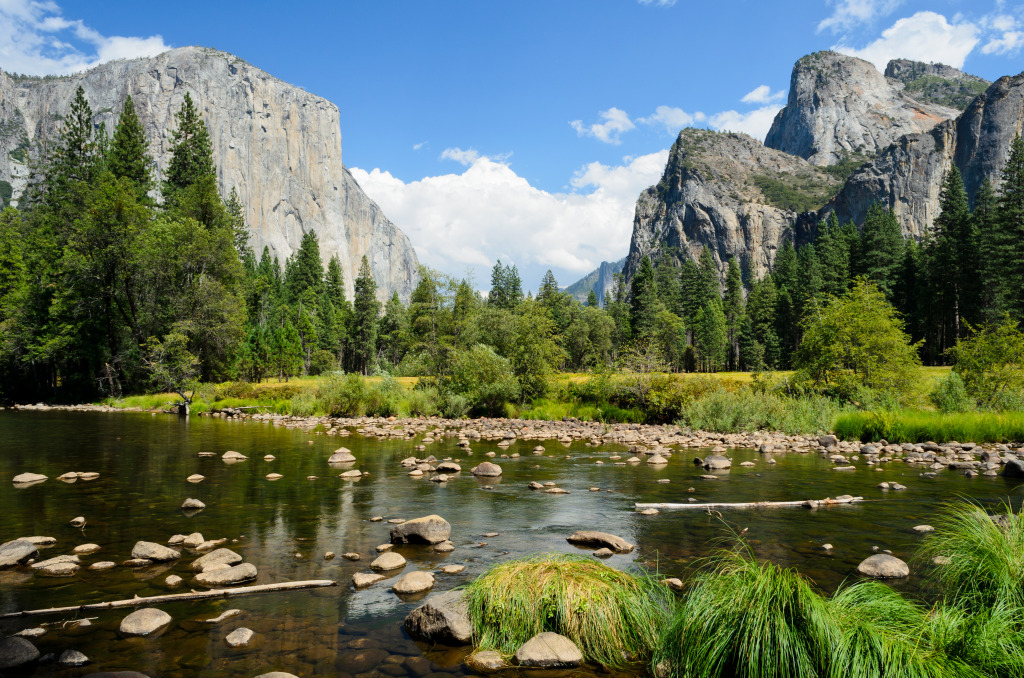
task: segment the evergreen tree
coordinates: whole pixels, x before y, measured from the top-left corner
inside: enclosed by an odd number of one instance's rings
[[[698,261],[699,279],[698,287],[699,301],[701,308],[706,307],[712,300],[721,300],[719,280],[719,273],[710,249],[705,246],[702,250]]]
[[[599,305],[597,296],[595,290],[592,288],[589,292],[586,304],[588,308],[597,308]]]
[[[761,280],[754,283],[748,297],[746,312],[751,322],[751,334],[749,341],[755,342],[760,348],[765,366],[773,369],[779,367],[781,362],[780,342],[775,327],[775,321],[778,303],[778,291],[774,283],[773,276],[769,275]],[[752,353],[748,350],[748,357]]]
[[[850,261],[851,247],[847,235],[840,226],[836,215],[833,211],[827,219],[821,223],[815,245],[817,255],[821,265],[822,287],[822,293],[835,297],[842,295],[848,289],[850,281]]]
[[[353,308],[353,327],[352,336],[355,365],[356,370],[367,375],[373,367],[373,362],[376,356],[380,304],[376,297],[377,286],[373,278],[366,255],[362,257],[358,275],[355,281],[355,290]]]
[[[379,356],[381,361],[392,366],[397,366],[406,352],[409,340],[408,319],[406,310],[395,291],[385,307],[384,314],[380,321],[379,336]]]
[[[660,307],[654,270],[649,257],[645,256],[641,260],[640,265],[632,280],[630,294],[630,325],[635,339],[644,340],[652,339],[657,329],[656,320]]]
[[[107,167],[115,177],[128,179],[135,186],[138,202],[149,203],[148,192],[154,188],[151,169],[153,164],[148,152],[148,146],[142,126],[136,114],[132,98],[129,94],[125,100],[122,111],[114,131],[107,160]]]
[[[249,243],[250,239],[250,233],[245,221],[244,210],[236,190],[233,186],[225,206],[232,230],[234,246],[240,260],[247,269],[252,269],[255,264],[255,254]]]
[[[808,307],[821,296],[824,285],[822,269],[814,244],[808,243],[799,249],[797,255],[797,284],[794,299],[796,303],[796,312],[798,317],[803,317]]]
[[[190,95],[187,91],[181,108],[175,115],[178,128],[171,133],[171,156],[166,175],[165,198],[172,198],[176,192],[194,185],[204,178],[215,174],[210,136],[205,122],[201,119]]]
[[[293,303],[303,297],[307,290],[311,290],[318,297],[323,288],[324,272],[320,252],[318,237],[315,231],[311,230],[303,234],[299,247],[286,266],[286,282],[290,299]]]
[[[720,299],[714,298],[698,314],[695,319],[694,338],[694,346],[696,350],[702,371],[709,372],[719,371],[725,362],[728,342],[726,319]]]
[[[999,293],[1001,236],[997,221],[998,205],[997,197],[990,181],[985,178],[975,195],[972,216],[974,228],[978,235],[978,277],[983,282],[979,290],[979,311],[983,320],[989,323],[995,322],[1001,314],[1001,297]]]
[[[681,301],[679,311],[683,319],[688,323],[692,320],[707,300],[702,292],[700,270],[696,262],[688,257],[683,260],[680,271],[680,295]]]
[[[557,281],[549,268],[542,278],[539,290],[538,289],[537,299],[541,304],[550,309],[554,308],[557,304],[557,298],[560,294],[560,290]]]
[[[731,258],[728,265],[723,303],[723,310],[725,315],[729,350],[727,362],[730,370],[739,370],[740,354],[740,343],[741,333],[744,322],[744,302],[742,276],[739,265],[735,258]]]
[[[1002,172],[1002,179],[998,194],[998,207],[995,220],[997,236],[994,240],[996,269],[996,291],[997,305],[1011,314],[1012,319],[1019,322],[1024,320],[1024,296],[1021,292],[1021,286],[1024,281],[1024,142],[1019,134],[1013,140],[1007,162]]]
[[[854,273],[875,282],[889,301],[893,298],[899,266],[903,258],[904,241],[900,224],[892,210],[886,209],[876,201],[869,208],[862,231]]]
[[[675,265],[675,258],[663,253],[655,264],[655,283],[660,306],[677,316],[682,302],[682,294],[679,270]]]

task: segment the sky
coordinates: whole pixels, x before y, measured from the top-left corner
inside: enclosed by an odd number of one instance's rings
[[[378,0],[288,3],[178,0],[175,4],[85,0],[0,0],[0,68],[9,72],[44,74],[73,73],[112,59],[152,55],[173,47],[199,44],[230,52],[275,76],[332,101],[340,108],[344,163],[388,217],[409,236],[423,264],[457,277],[471,276],[478,288],[487,289],[494,260],[517,265],[527,288],[535,289],[547,268],[563,286],[628,252],[636,196],[659,179],[670,147],[680,129],[689,126],[743,132],[762,140],[778,110],[784,105],[793,63],[805,54],[828,48],[867,59],[883,70],[889,59],[899,57],[949,64],[990,80],[1024,70],[1024,3],[996,0],[721,0],[711,3],[680,0]]]

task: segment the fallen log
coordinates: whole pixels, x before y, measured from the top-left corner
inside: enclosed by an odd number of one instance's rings
[[[827,498],[819,500],[773,501],[730,503],[635,503],[636,509],[654,508],[659,509],[719,509],[723,508],[736,509],[749,509],[783,507],[796,507],[815,508],[822,506],[857,503],[864,501],[862,497],[856,497],[848,495],[844,495],[836,498]]]
[[[75,612],[81,612],[158,604],[166,602],[215,598],[227,598],[264,593],[336,586],[337,582],[330,580],[308,580],[301,581],[245,586],[233,588],[217,589],[144,597],[72,606],[22,611],[0,614],[0,619],[16,618]]]

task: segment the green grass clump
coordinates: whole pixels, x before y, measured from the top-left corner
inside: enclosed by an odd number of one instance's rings
[[[938,557],[948,559],[948,563],[936,567],[931,576],[945,596],[947,603],[963,608],[972,613],[986,612],[1001,604],[1024,610],[1024,516],[1006,505],[1004,514],[995,520],[980,506],[972,502],[960,501],[946,506],[933,523],[935,530],[927,536],[920,547],[919,558],[926,562]]]
[[[623,667],[630,663],[647,659],[656,646],[661,631],[671,611],[672,595],[652,578],[624,573],[588,557],[568,555],[543,555],[501,563],[491,568],[468,586],[466,595],[476,647],[511,655],[529,639],[541,632],[552,631],[570,638],[580,649],[586,661],[613,667]]]
[[[835,419],[844,408],[835,401],[822,396],[810,395],[799,397],[791,397],[768,392],[760,393],[748,388],[731,391],[719,391],[691,401],[682,408],[679,424],[696,429],[726,433],[759,430],[764,429],[782,431],[790,434],[807,433],[830,430]]]
[[[955,413],[944,414],[930,411],[908,410],[898,410],[891,412],[849,412],[838,415],[834,425],[834,434],[845,439],[857,439],[867,442],[883,439],[894,443],[944,442],[954,440],[963,442],[992,443],[1015,441],[1024,441],[1024,412],[995,413],[991,412]]]
[[[1010,678],[1024,675],[1024,643],[1021,638],[1021,630],[1024,626],[1024,614],[1021,609],[1011,605],[998,604],[991,609],[976,613],[971,613],[958,606],[944,605],[936,607],[928,617],[928,630],[936,651],[956,660],[964,667],[962,676],[993,676]]]
[[[825,676],[826,658],[824,653],[833,635],[830,611],[825,599],[811,587],[810,583],[793,569],[784,569],[770,563],[760,564],[747,549],[738,548],[723,552],[714,560],[712,569],[696,575],[670,626],[665,632],[652,663],[676,678],[819,678]]]

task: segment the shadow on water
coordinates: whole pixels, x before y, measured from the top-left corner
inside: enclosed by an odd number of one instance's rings
[[[417,442],[317,435],[261,422],[123,414],[4,411],[0,419],[0,542],[32,534],[54,536],[57,545],[41,550],[41,559],[69,552],[76,544],[97,543],[102,549],[82,562],[125,561],[138,539],[165,543],[172,534],[200,532],[208,539],[221,539],[259,569],[258,583],[327,578],[341,582],[340,587],[233,599],[184,602],[162,606],[175,620],[158,638],[122,639],[116,630],[126,611],[97,612],[88,626],[76,626],[64,615],[0,622],[0,636],[45,623],[49,631],[34,641],[43,654],[77,648],[93,661],[79,670],[39,664],[25,676],[79,676],[99,670],[137,670],[152,676],[252,676],[275,669],[303,676],[384,676],[469,675],[462,665],[466,652],[416,644],[403,633],[400,621],[419,601],[399,598],[388,588],[397,575],[360,592],[349,586],[353,573],[367,571],[377,545],[388,542],[388,518],[411,518],[436,512],[452,522],[453,553],[439,554],[423,546],[397,546],[413,569],[436,571],[444,564],[465,564],[461,575],[437,574],[436,592],[465,583],[495,562],[531,553],[577,551],[564,540],[575,529],[598,529],[623,536],[639,546],[633,553],[614,556],[607,562],[624,570],[640,562],[675,577],[720,545],[720,538],[742,530],[758,557],[799,569],[827,592],[855,576],[855,566],[877,546],[908,560],[922,537],[911,528],[930,521],[943,502],[968,495],[990,506],[1022,494],[1017,484],[999,477],[968,478],[949,470],[925,479],[923,469],[900,463],[884,464],[881,471],[834,472],[831,463],[814,455],[779,456],[772,466],[752,450],[734,450],[734,468],[707,481],[691,462],[695,451],[680,451],[663,467],[615,465],[608,457],[625,449],[610,445],[597,448],[546,441],[543,457],[529,453],[537,441],[519,441],[506,450],[476,442],[471,457],[450,439],[429,446],[425,454],[460,459],[465,470],[444,484],[410,476],[398,464]],[[0,613],[169,593],[164,581],[170,573],[190,581],[189,563],[196,555],[187,551],[184,558],[168,566],[95,572],[84,569],[71,578],[45,579],[23,568],[0,571]],[[633,511],[633,502],[744,501],[815,499],[842,494],[862,495],[869,502],[823,509],[722,510],[721,515],[689,510],[666,510],[652,517]],[[342,479],[325,461],[340,445],[351,449],[366,476],[356,481]],[[504,472],[498,483],[475,478],[467,470],[493,449]],[[257,632],[252,648],[231,649],[224,636],[242,625]],[[28,488],[14,488],[7,479],[26,471],[46,474],[51,480]],[[68,471],[97,471],[99,479],[65,484],[55,478]],[[570,493],[557,495],[527,490],[529,481],[553,482]],[[930,596],[915,576],[893,585],[911,595]],[[188,496],[202,500],[208,508],[188,517],[179,507]],[[216,626],[205,622],[232,607],[243,613]],[[250,459],[229,465],[219,458],[227,449],[243,453]],[[883,480],[904,483],[906,491],[881,491],[875,486]],[[67,525],[75,515],[87,518],[83,530]],[[196,472],[207,478],[196,485],[184,480]],[[344,552],[360,553],[358,563],[339,557]],[[267,481],[267,473],[283,474],[279,481]],[[325,561],[327,550],[340,555]]]

